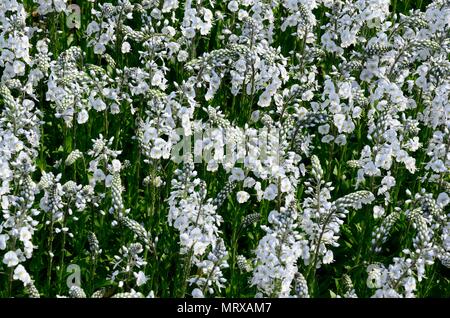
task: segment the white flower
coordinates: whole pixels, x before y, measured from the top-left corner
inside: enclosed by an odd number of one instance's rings
[[[18,256],[17,256],[16,252],[12,251],[9,251],[4,255],[3,262],[5,264],[9,267],[13,267],[17,265],[19,262]]]
[[[178,52],[177,59],[179,62],[183,62],[187,60],[189,56],[188,52],[185,51],[185,50],[181,50]]]
[[[208,162],[207,167],[207,171],[217,171],[219,167],[219,165],[217,161],[213,159],[212,159]]]
[[[323,264],[328,264],[332,263],[334,259],[333,252],[330,250],[328,250],[324,256],[323,259]]]
[[[182,32],[183,36],[184,36],[189,39],[190,39],[194,38],[196,33],[195,34],[195,29],[191,27],[187,27],[189,28],[182,28]]]
[[[241,58],[234,64],[234,68],[239,72],[243,72],[242,73],[246,71],[247,65],[245,59]]]
[[[259,120],[260,116],[260,111],[258,110],[256,110],[251,113],[250,121],[253,122],[257,122]]]
[[[150,157],[154,159],[158,159],[162,157],[162,149],[159,147],[154,147],[151,149],[150,156]]]
[[[256,182],[252,177],[248,177],[244,179],[243,186],[247,188],[250,188],[254,186]]]
[[[106,177],[104,172],[100,169],[97,169],[94,171],[93,178],[96,182],[97,181],[101,181],[105,179],[105,177]]]
[[[160,176],[156,176],[153,180],[153,185],[156,187],[161,187],[159,186],[163,185],[163,181]]]
[[[242,9],[240,9],[238,13],[238,19],[242,21],[248,17],[249,15],[247,11]]]
[[[89,100],[90,103],[93,108],[97,111],[102,111],[106,109],[107,108],[105,102],[100,98],[94,98],[90,97]]]
[[[24,254],[26,258],[31,258],[33,252],[34,246],[30,240],[28,241],[24,241]]]
[[[347,99],[351,97],[351,84],[348,82],[344,82],[339,84],[339,94],[341,98]]]
[[[369,161],[363,166],[364,172],[366,175],[371,176],[379,175],[381,171],[376,166],[372,161]]]
[[[334,137],[330,135],[325,135],[321,140],[321,142],[325,143],[329,143],[334,140]]]
[[[404,146],[405,148],[406,149],[412,152],[414,152],[419,149],[422,145],[419,141],[419,137],[416,136],[409,140],[408,141]]]
[[[239,191],[236,196],[237,196],[237,200],[239,203],[243,203],[247,202],[250,197],[250,195],[245,191]]]
[[[229,181],[240,181],[244,180],[245,176],[244,171],[240,168],[233,168],[232,170],[232,174],[229,179],[231,180]]]
[[[335,138],[334,142],[339,145],[345,145],[347,143],[346,136],[342,134],[341,134]]]
[[[87,122],[89,118],[88,112],[84,109],[82,110],[78,113],[77,120],[78,124],[83,124]]]
[[[268,107],[270,105],[271,101],[271,96],[270,94],[267,90],[261,94],[258,101],[258,105],[262,107]]]
[[[108,187],[108,188],[112,186],[112,184],[113,176],[110,174],[109,174],[104,178],[105,182],[105,186]]]
[[[152,78],[151,84],[154,86],[159,86],[160,88],[165,85],[164,84],[166,80],[165,81],[164,75],[160,70],[156,71]]]
[[[211,21],[208,21],[204,23],[202,22],[201,21],[199,25],[200,27],[200,34],[203,35],[207,35],[211,29],[212,27]]]
[[[7,234],[1,234],[0,237],[0,250],[2,250],[6,249],[6,243],[9,237]]]
[[[416,169],[416,164],[415,166],[416,160],[416,159],[412,157],[408,156],[403,159],[403,162],[410,173],[415,173]]]
[[[377,205],[373,207],[373,215],[375,219],[377,219],[381,217],[385,214],[385,209],[382,207]]]
[[[323,135],[324,135],[328,134],[330,127],[330,125],[328,124],[324,124],[326,125],[322,125],[318,127],[318,132]]]
[[[171,37],[173,37],[176,33],[176,29],[171,26],[166,26],[162,29],[162,33],[167,35]]]
[[[19,265],[15,268],[13,277],[15,280],[19,280],[23,282],[25,286],[31,282],[31,277],[22,265]]]
[[[87,27],[86,32],[89,36],[90,35],[94,33],[98,33],[96,32],[100,31],[100,28],[97,22],[93,21],[89,23]]]
[[[412,292],[416,290],[416,281],[414,277],[408,276],[404,281],[403,285],[405,289],[406,292],[408,293]]]
[[[232,12],[237,12],[239,8],[239,6],[238,2],[233,0],[229,2],[227,8]]]
[[[24,242],[27,241],[31,240],[32,236],[28,228],[26,227],[22,227],[19,232],[19,237],[20,241]]]
[[[291,183],[288,178],[284,178],[281,180],[281,184],[280,188],[281,192],[289,192],[291,189],[292,188]]]
[[[314,96],[313,92],[310,90],[305,91],[302,95],[301,98],[304,101],[308,101],[312,100],[312,99]]]
[[[362,112],[362,108],[358,106],[354,107],[352,112],[352,116],[354,119],[358,119],[361,116]]]
[[[276,197],[278,193],[278,189],[276,185],[275,184],[271,184],[265,189],[264,194],[264,199],[269,200],[274,200]]]
[[[447,206],[450,201],[450,199],[448,194],[444,192],[443,192],[438,195],[436,202],[442,206],[443,207]]]
[[[195,288],[192,292],[193,299],[194,298],[204,298],[203,292],[198,288]]]
[[[442,160],[438,159],[431,164],[431,169],[437,173],[445,172],[447,170]]]
[[[16,60],[13,64],[13,68],[14,72],[18,75],[23,75],[25,72],[25,64],[23,62]]]
[[[111,167],[111,171],[112,173],[116,173],[120,172],[122,165],[120,161],[116,159],[115,158],[112,162]]]
[[[116,114],[120,113],[120,108],[118,104],[116,103],[112,103],[110,107],[111,114]]]
[[[124,41],[126,42],[123,42],[121,48],[121,52],[124,54],[129,53],[131,50],[131,46],[128,42]]]
[[[335,114],[333,117],[333,119],[334,123],[337,128],[340,134],[342,132],[344,123],[345,121],[345,115],[341,114]]]
[[[96,43],[94,47],[94,53],[97,54],[103,54],[106,50],[106,48],[104,44],[100,43]]]
[[[136,282],[137,286],[141,286],[145,284],[148,280],[149,279],[145,276],[144,272],[140,271],[137,273],[133,273],[136,279]]]

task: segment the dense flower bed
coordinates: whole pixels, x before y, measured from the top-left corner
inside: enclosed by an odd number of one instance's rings
[[[373,0],[185,0],[100,1],[90,0],[0,0],[0,180],[0,296],[5,297],[409,297],[450,296],[450,198],[450,0],[421,1]]]

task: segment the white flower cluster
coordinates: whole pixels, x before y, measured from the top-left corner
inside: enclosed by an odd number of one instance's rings
[[[33,29],[27,26],[26,25],[26,12],[23,5],[19,2],[15,1],[5,1],[0,4],[0,19],[2,27],[0,35],[0,48],[2,52],[0,56],[0,67],[2,67],[2,83],[6,80],[26,75],[25,74],[26,68],[32,61],[30,54],[30,50],[31,46],[30,42],[30,38],[33,34]]]
[[[402,250],[403,256],[394,258],[393,263],[386,268],[383,264],[372,264],[367,269],[368,274],[367,287],[377,289],[373,297],[414,297],[417,288],[417,284],[426,278],[426,267],[434,264],[438,258],[444,266],[448,266],[449,247],[447,243],[448,237],[449,216],[443,210],[449,202],[438,202],[431,197],[433,196],[424,192],[417,194],[406,203],[411,205],[411,209],[405,211],[406,216],[412,226],[416,230],[416,234],[412,241],[412,248]]]
[[[32,257],[35,247],[33,243],[33,236],[39,223],[37,219],[40,213],[37,204],[36,195],[39,191],[37,185],[33,180],[33,175],[36,170],[36,159],[38,155],[41,137],[40,124],[41,113],[36,106],[34,92],[38,83],[31,80],[32,74],[27,78],[25,73],[26,67],[35,63],[30,51],[30,39],[33,34],[33,30],[25,25],[26,12],[22,4],[15,1],[7,1],[0,4],[0,22],[2,26],[0,36],[0,46],[2,53],[0,59],[0,65],[2,72],[0,83],[0,95],[3,101],[0,117],[0,191],[2,214],[0,225],[0,250],[5,252],[2,256],[2,262],[11,272],[11,279],[19,280],[27,287],[34,286],[30,275],[21,263]]]
[[[65,12],[67,3],[67,0],[35,0],[33,1],[39,5],[38,10],[39,14],[44,15],[54,12]]]
[[[107,289],[95,290],[96,286],[114,285],[116,297],[212,296],[317,297],[329,292],[321,289],[342,279],[332,297],[412,297],[426,295],[431,289],[420,286],[424,280],[443,276],[436,263],[450,267],[450,60],[450,2],[446,0],[396,2],[385,0],[237,0],[217,1],[195,0],[143,0],[77,1],[82,16],[78,31],[63,25],[75,4],[65,0],[0,0],[0,207],[0,296],[53,296],[64,294],[78,298],[111,296]],[[82,264],[83,287],[64,288],[64,274],[67,264]]]
[[[223,283],[227,281],[222,277],[221,268],[228,267],[225,258],[227,252],[223,242],[219,237],[219,228],[222,222],[222,217],[216,213],[217,207],[212,204],[212,199],[206,199],[206,189],[204,181],[196,177],[197,173],[194,168],[194,164],[191,157],[185,159],[183,170],[175,170],[177,178],[172,180],[172,191],[169,198],[169,209],[168,220],[169,224],[174,226],[180,233],[180,253],[187,256],[188,260],[188,268],[193,264],[201,271],[202,275],[189,279],[192,284],[196,284],[200,289],[195,289],[196,298],[204,295],[206,289],[211,295],[214,291],[213,284],[219,289],[224,287]],[[207,259],[202,258],[207,255]]]

